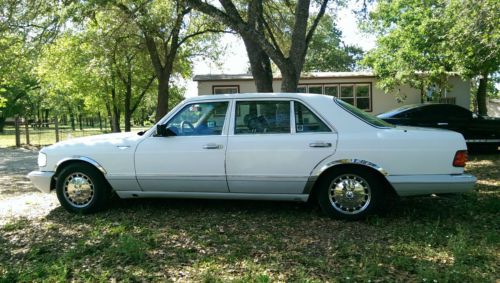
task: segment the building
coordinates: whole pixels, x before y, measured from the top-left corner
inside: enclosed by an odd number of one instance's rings
[[[325,72],[321,73],[312,73],[304,74],[299,83],[299,92],[320,93],[335,96],[360,108],[375,115],[406,104],[416,104],[421,103],[420,90],[415,89],[408,86],[401,86],[400,93],[405,95],[404,99],[398,98],[391,94],[387,94],[376,86],[377,79],[374,74],[366,72]],[[255,84],[251,75],[245,74],[241,75],[219,74],[212,75],[196,75],[193,80],[198,83],[198,95],[222,94],[227,93],[247,93],[256,92]],[[470,82],[466,81],[455,75],[450,75],[449,82],[451,88],[442,99],[442,102],[453,103],[459,105],[468,109],[470,105]],[[276,93],[281,89],[281,77],[274,78],[273,88]],[[430,90],[426,93],[431,94]]]

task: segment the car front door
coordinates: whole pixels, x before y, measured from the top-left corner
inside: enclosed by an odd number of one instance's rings
[[[228,192],[225,171],[225,153],[227,142],[227,115],[230,103],[229,101],[212,101],[214,102],[192,103],[183,107],[170,119],[165,124],[168,136],[162,136],[154,135],[147,138],[138,145],[135,155],[135,163],[137,179],[143,191],[186,192]]]
[[[271,194],[302,194],[312,170],[318,163],[335,151],[337,135],[322,119],[303,103],[284,99],[275,99],[273,100],[237,100],[234,104],[233,116],[231,120],[226,157],[226,170],[230,193]]]

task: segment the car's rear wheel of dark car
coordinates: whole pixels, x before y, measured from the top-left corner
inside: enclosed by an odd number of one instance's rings
[[[381,206],[384,199],[383,192],[383,184],[375,173],[368,170],[355,167],[347,167],[332,170],[326,177],[320,179],[317,195],[319,204],[324,213],[333,218],[349,220],[356,220],[364,218],[368,215],[377,211]]]
[[[110,195],[110,188],[103,176],[98,170],[91,165],[84,163],[73,163],[63,169],[57,178],[56,188],[57,196],[62,206],[67,210],[75,213],[86,214],[96,212],[104,208]]]

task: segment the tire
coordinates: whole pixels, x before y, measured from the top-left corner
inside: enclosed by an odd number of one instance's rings
[[[362,219],[371,214],[378,212],[384,201],[384,189],[383,184],[378,177],[372,172],[358,168],[349,167],[336,169],[320,180],[317,197],[319,205],[324,213],[328,216],[332,218],[347,220],[357,220]]]
[[[84,163],[73,163],[64,168],[58,176],[56,186],[56,191],[59,202],[69,212],[81,214],[87,214],[96,212],[104,208],[111,194],[109,186],[101,173],[95,168],[92,165]]]

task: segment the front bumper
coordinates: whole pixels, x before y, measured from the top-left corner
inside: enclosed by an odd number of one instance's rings
[[[460,193],[468,192],[472,190],[477,180],[474,176],[467,174],[462,174],[458,175],[416,175],[394,176],[388,176],[387,178],[399,196],[411,196],[437,194]]]
[[[51,181],[54,174],[54,172],[46,171],[31,171],[27,176],[35,186],[35,187],[41,191],[46,193],[50,193],[51,189]]]

